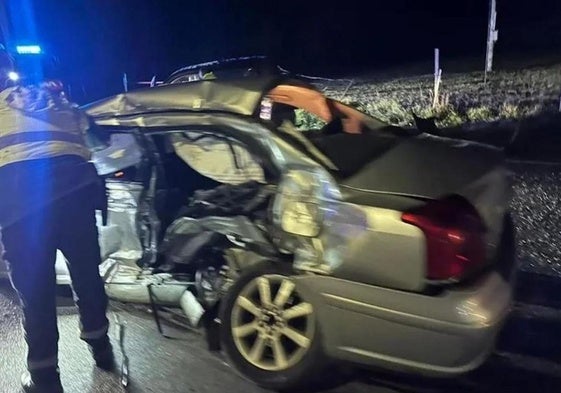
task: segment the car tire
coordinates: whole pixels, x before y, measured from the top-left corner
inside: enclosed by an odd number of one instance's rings
[[[291,278],[293,274],[291,269],[274,263],[262,262],[246,270],[232,286],[222,301],[221,318],[221,336],[222,346],[234,367],[244,376],[264,388],[279,391],[293,391],[315,387],[319,377],[328,365],[327,359],[323,352],[319,326],[313,306],[298,290]],[[284,334],[290,331],[283,329],[291,329],[290,338]],[[286,312],[293,309],[289,318]]]

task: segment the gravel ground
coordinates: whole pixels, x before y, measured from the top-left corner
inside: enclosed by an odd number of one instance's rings
[[[514,172],[514,194],[511,205],[517,230],[518,251],[521,262],[520,270],[561,277],[561,210],[560,206],[561,200],[561,164],[526,164],[511,164],[511,168]]]

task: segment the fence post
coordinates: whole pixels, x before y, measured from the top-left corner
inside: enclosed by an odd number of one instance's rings
[[[344,99],[352,85],[354,84],[354,79],[350,80],[347,86],[339,99],[339,101],[342,101]]]
[[[485,71],[485,83],[487,80],[487,74],[492,72],[493,66],[493,58],[494,46],[498,39],[498,31],[496,28],[497,11],[496,10],[496,0],[490,0],[489,11],[488,31],[487,44],[486,58]]]

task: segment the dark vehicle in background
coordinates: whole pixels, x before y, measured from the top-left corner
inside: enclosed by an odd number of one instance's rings
[[[185,83],[207,79],[227,79],[245,77],[269,76],[278,74],[282,71],[265,56],[247,56],[213,61],[183,67],[173,72],[164,82],[164,84],[170,84]]]

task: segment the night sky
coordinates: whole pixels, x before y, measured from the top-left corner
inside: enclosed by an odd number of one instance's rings
[[[443,56],[449,58],[484,57],[488,8],[488,0],[343,0],[339,1],[297,0],[78,0],[10,0],[12,4],[33,3],[36,24],[36,39],[59,57],[66,77],[83,87],[89,97],[95,98],[119,90],[123,72],[127,72],[130,80],[149,80],[154,73],[163,78],[178,66],[239,55],[265,54],[286,68],[300,72],[328,75],[360,72],[431,59],[433,47],[439,47]],[[497,57],[518,53],[534,54],[561,52],[561,0],[498,0],[499,21],[499,39]],[[29,33],[14,28],[20,36]]]

